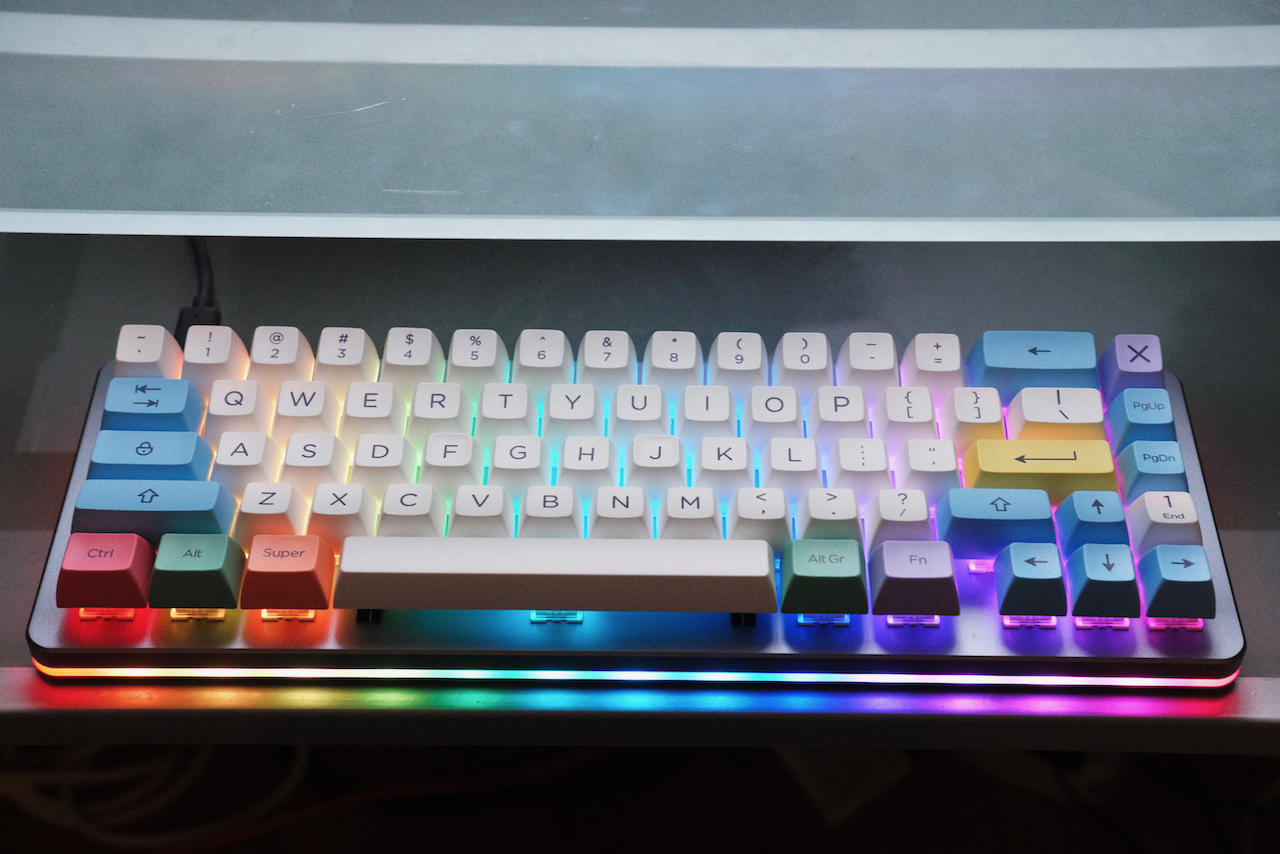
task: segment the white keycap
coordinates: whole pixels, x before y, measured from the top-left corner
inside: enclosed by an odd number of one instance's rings
[[[796,523],[798,539],[836,539],[861,541],[862,535],[857,498],[852,490],[841,488],[809,490],[800,500],[797,513]]]
[[[834,444],[843,438],[869,438],[871,434],[870,421],[862,390],[855,386],[826,386],[819,389],[808,411],[808,435],[816,440],[821,454],[826,455]]]
[[[441,537],[445,535],[447,514],[444,506],[445,502],[430,485],[402,483],[387,486],[382,503],[377,532],[378,537]]]
[[[221,379],[242,380],[246,377],[249,365],[249,358],[247,348],[234,330],[226,326],[204,325],[194,325],[189,328],[183,354],[182,377],[196,386],[204,397],[208,399],[215,381]]]
[[[424,449],[419,482],[431,485],[448,499],[463,485],[476,485],[482,483],[484,461],[482,448],[474,438],[465,434],[434,433],[428,438]]]
[[[693,447],[706,436],[734,436],[737,432],[737,411],[730,391],[726,386],[706,385],[693,385],[685,388],[683,393],[677,397],[676,434],[687,447]]]
[[[542,439],[534,435],[514,436],[504,436],[496,437],[490,457],[488,483],[504,487],[510,494],[519,496],[531,487],[548,485],[551,480],[550,455]]]
[[[746,332],[721,332],[712,343],[707,366],[708,384],[728,387],[736,403],[742,403],[753,387],[769,385],[769,362],[763,339],[758,333]]]
[[[727,503],[736,490],[754,486],[754,459],[745,439],[738,437],[707,437],[699,443],[694,461],[693,480],[694,486],[711,488],[721,502]]]
[[[638,362],[636,350],[630,336],[624,331],[597,331],[586,332],[579,350],[576,379],[578,383],[594,385],[602,400],[610,400],[621,385],[636,385],[639,380]]]
[[[801,438],[775,439],[770,440],[762,450],[760,462],[760,482],[763,487],[778,488],[786,494],[788,501],[794,503],[808,490],[822,486],[822,474],[816,442],[811,439]]]
[[[572,487],[579,495],[589,496],[598,489],[618,485],[620,476],[620,468],[616,446],[610,439],[596,436],[584,437],[568,437],[563,443],[558,463],[557,485]]]
[[[888,453],[883,440],[873,439],[841,439],[826,457],[826,469],[828,486],[852,489],[864,508],[880,490],[889,489],[893,486],[890,473]]]
[[[1147,492],[1135,499],[1126,510],[1125,514],[1134,550],[1139,555],[1158,545],[1202,545],[1202,534],[1193,500],[1188,492]]]
[[[309,499],[288,483],[256,482],[246,484],[235,521],[233,538],[243,549],[248,550],[255,535],[298,535],[304,533],[309,509]]]
[[[466,485],[458,487],[451,507],[448,536],[452,538],[462,537],[510,538],[514,536],[514,512],[512,500],[503,487]]]
[[[361,484],[320,484],[315,493],[307,526],[307,534],[321,537],[337,555],[342,552],[347,537],[364,537],[373,536],[377,525],[377,511],[374,499]]]
[[[405,434],[407,411],[406,402],[389,382],[352,382],[347,390],[341,425],[340,437],[349,447],[353,447],[361,436],[368,434]]]
[[[328,327],[322,330],[316,354],[316,364],[312,379],[326,384],[339,399],[345,396],[348,386],[354,382],[373,382],[378,380],[380,363],[374,343],[363,329],[348,327]]]
[[[646,347],[643,363],[643,384],[660,386],[667,396],[674,399],[680,394],[685,386],[702,384],[704,380],[704,368],[702,348],[695,334],[691,332],[671,331],[658,331],[653,333]]]
[[[280,479],[291,484],[305,495],[313,495],[316,488],[323,483],[343,483],[347,481],[350,464],[350,452],[330,433],[295,433],[290,438],[285,450],[284,464],[281,471]]]
[[[616,391],[612,404],[607,431],[610,438],[620,446],[626,445],[639,435],[658,435],[670,433],[670,416],[666,395],[660,387],[655,385],[621,385]]]
[[[895,455],[911,438],[937,438],[937,430],[932,399],[928,389],[921,387],[898,388],[893,387],[886,390],[873,412],[872,429],[873,436],[885,442],[890,454]]]
[[[723,535],[719,503],[710,488],[688,487],[668,489],[659,504],[658,525],[658,539],[721,539]]]
[[[861,387],[868,403],[878,401],[887,389],[899,385],[895,343],[891,334],[859,332],[850,335],[842,345],[837,359],[836,374],[836,385]]]
[[[226,487],[238,499],[249,483],[276,481],[280,473],[283,457],[280,447],[263,432],[227,432],[221,435],[210,478]]]
[[[591,503],[588,518],[588,537],[595,539],[653,539],[653,518],[649,501],[643,490],[637,487],[622,487],[608,487],[597,490]]]
[[[958,454],[962,456],[974,442],[983,439],[1006,439],[1001,403],[997,389],[985,387],[960,387],[949,393],[943,403],[940,414],[940,432],[942,437],[952,441]]]
[[[1031,388],[1023,388],[1009,404],[1006,419],[1009,439],[1098,440],[1106,440],[1100,390],[1088,388]]]
[[[419,383],[437,383],[443,381],[446,364],[442,345],[430,329],[413,327],[393,327],[388,332],[383,351],[382,364],[378,379],[384,382],[390,382],[399,394],[408,402],[412,399]]]
[[[690,611],[730,613],[769,613],[777,611],[774,563],[767,547],[759,542],[694,541],[446,539],[438,542],[382,537],[353,539],[346,544],[335,585],[334,608],[563,610]]]
[[[729,540],[763,540],[771,546],[775,553],[781,553],[792,539],[791,519],[787,499],[781,490],[770,488],[740,489],[731,499],[727,521]]]
[[[294,433],[337,433],[341,407],[333,392],[323,383],[311,381],[284,381],[280,387],[271,435],[278,443],[285,445]]]
[[[934,540],[926,495],[920,490],[901,489],[879,491],[869,505],[867,515],[868,554],[887,540],[923,541]]]
[[[802,406],[806,407],[818,388],[834,384],[831,353],[825,333],[792,332],[784,334],[774,353],[772,365],[772,384],[776,386],[790,386],[796,389]]]
[[[183,353],[176,340],[163,326],[142,324],[124,324],[118,335],[114,369],[115,377],[157,377],[175,379],[181,376],[183,369]]]
[[[556,384],[551,386],[543,413],[541,435],[550,447],[559,447],[568,436],[584,436],[603,435],[604,429],[603,407],[593,386],[582,384]]]
[[[927,387],[935,400],[942,400],[954,389],[965,384],[964,367],[959,338],[953,334],[922,333],[915,336],[904,350],[900,369],[901,385]]]
[[[675,436],[642,435],[633,440],[628,450],[623,482],[628,486],[640,487],[649,495],[659,495],[668,489],[686,485],[686,468],[684,451],[679,440]]]
[[[573,354],[563,332],[558,330],[536,329],[526,329],[520,334],[516,347],[516,357],[512,367],[511,382],[524,383],[535,400],[543,400],[553,385],[573,383],[574,365]]]
[[[741,432],[753,449],[761,449],[772,438],[799,438],[804,436],[802,405],[798,393],[791,386],[765,386],[752,389],[743,408],[741,416]]]
[[[415,392],[407,432],[407,436],[416,449],[423,449],[431,435],[437,433],[455,433],[470,434],[472,426],[472,405],[457,383],[420,383]]]
[[[450,345],[445,380],[459,384],[472,400],[478,400],[482,389],[488,383],[505,383],[508,379],[510,360],[505,344],[494,330],[480,329],[458,329],[453,335]]]
[[[483,387],[475,425],[475,437],[486,447],[490,446],[498,435],[537,435],[537,406],[528,393],[528,387],[521,383],[489,383]]]
[[[381,496],[390,485],[400,483],[411,483],[416,479],[421,457],[405,437],[398,434],[384,434],[366,433],[359,438],[355,445],[350,479],[351,483],[364,485],[373,496]]]
[[[894,464],[895,483],[903,489],[924,491],[929,504],[934,506],[948,490],[962,487],[959,475],[955,447],[948,439],[910,439],[896,456]]]
[[[259,382],[274,401],[282,383],[286,381],[308,381],[312,379],[315,361],[311,345],[296,327],[284,326],[260,326],[255,329],[250,355],[250,363],[247,378]]]
[[[518,525],[518,536],[522,538],[550,538],[581,539],[584,534],[583,528],[584,520],[581,503],[574,490],[565,486],[534,486],[527,490],[522,500]]]
[[[274,403],[260,384],[252,380],[216,380],[211,388],[203,435],[215,449],[220,436],[227,431],[270,433],[274,420]]]

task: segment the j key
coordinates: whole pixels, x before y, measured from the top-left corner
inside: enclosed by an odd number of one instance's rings
[[[1002,400],[1010,401],[1025,387],[1061,387],[1098,388],[1096,349],[1092,334],[1075,332],[989,331],[984,333],[970,350],[967,365],[970,386],[996,387]]]

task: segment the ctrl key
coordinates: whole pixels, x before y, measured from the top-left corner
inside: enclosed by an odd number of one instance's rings
[[[320,610],[328,609],[335,570],[335,557],[330,547],[317,536],[259,535],[252,539],[240,594],[241,609],[283,609]]]
[[[153,563],[153,550],[146,540],[132,533],[73,533],[69,537],[56,588],[56,603],[59,608],[145,608]]]

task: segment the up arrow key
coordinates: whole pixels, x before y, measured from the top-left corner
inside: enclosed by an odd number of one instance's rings
[[[1011,503],[1002,497],[998,497],[989,503],[999,512],[1006,512]]]
[[[152,489],[149,488],[137,495],[140,497],[142,503],[150,503],[160,495]]]

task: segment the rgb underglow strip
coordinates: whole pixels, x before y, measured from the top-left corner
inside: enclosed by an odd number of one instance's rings
[[[1084,688],[1221,688],[1235,681],[1240,670],[1221,678],[1040,675],[777,672],[622,670],[367,668],[131,667],[52,667],[33,660],[38,670],[48,676],[68,678],[223,678],[415,680],[615,682],[619,683],[664,682],[724,684],[792,684],[865,685]]]

